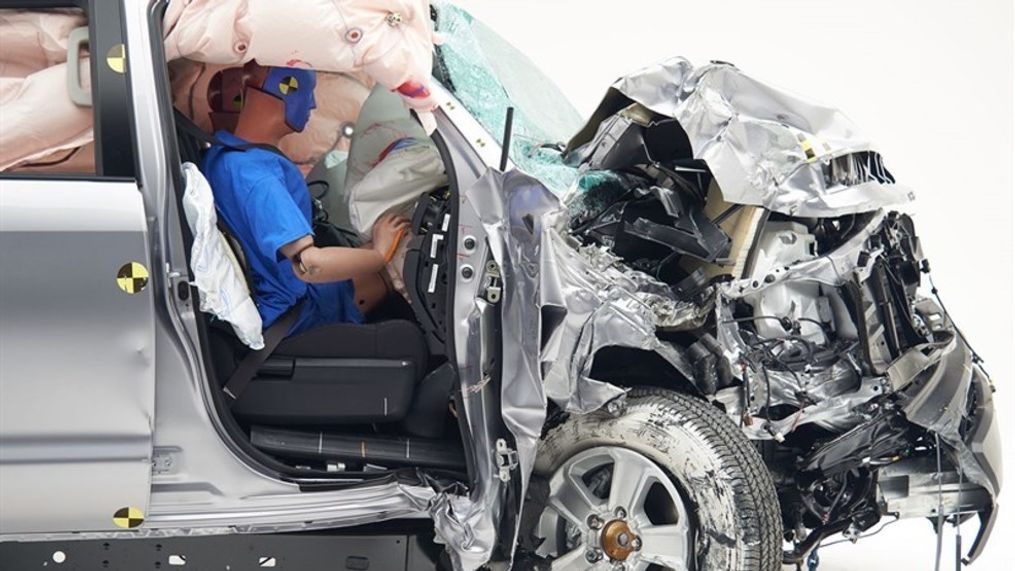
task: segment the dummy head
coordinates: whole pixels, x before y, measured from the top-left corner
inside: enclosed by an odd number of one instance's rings
[[[314,90],[316,83],[316,73],[311,70],[281,67],[264,67],[252,61],[241,68],[228,68],[216,74],[209,83],[208,98],[212,110],[211,119],[216,129],[234,130],[241,116],[254,116],[258,121],[281,130],[301,132],[305,127],[311,112],[315,107]]]

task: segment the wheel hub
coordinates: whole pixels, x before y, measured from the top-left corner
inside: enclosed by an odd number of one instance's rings
[[[615,561],[626,561],[629,556],[640,546],[641,540],[632,530],[624,519],[616,519],[607,523],[603,528],[600,539],[603,551],[609,558]]]
[[[550,491],[546,508],[539,518],[538,537],[544,538],[536,554],[553,559],[553,571],[583,571],[592,569],[618,571],[641,571],[652,566],[680,570],[693,568],[690,558],[693,542],[693,532],[682,495],[666,473],[651,460],[634,451],[615,446],[593,447],[576,454],[560,466],[550,480]],[[598,477],[605,466],[609,473],[605,481]]]

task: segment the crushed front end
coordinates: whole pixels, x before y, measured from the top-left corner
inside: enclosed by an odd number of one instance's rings
[[[776,482],[783,515],[786,563],[800,563],[822,539],[838,532],[855,539],[886,516],[930,518],[938,523],[978,516],[982,524],[965,560],[976,559],[992,529],[1001,479],[1000,436],[993,405],[994,388],[978,356],[941,304],[910,216],[902,212],[913,197],[887,170],[882,158],[839,111],[800,100],[745,76],[733,66],[717,62],[697,69],[679,57],[617,80],[588,124],[569,144],[563,160],[578,169],[578,179],[564,198],[569,220],[562,232],[616,260],[627,276],[638,275],[638,291],[668,298],[671,312],[655,312],[656,335],[685,383],[725,411],[757,445]],[[559,398],[562,408],[577,408]]]

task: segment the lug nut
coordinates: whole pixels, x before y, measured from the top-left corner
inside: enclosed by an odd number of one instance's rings
[[[603,526],[603,521],[595,514],[591,514],[593,515],[588,516],[587,521],[588,526],[592,529],[599,529]]]
[[[639,536],[638,538],[637,535],[631,542],[631,547],[636,551],[640,551],[642,547],[642,541]]]
[[[586,562],[592,563],[596,563],[602,559],[602,552],[598,549],[588,549],[585,554]]]
[[[627,513],[624,507],[618,507],[615,509],[615,513],[616,517],[621,518],[625,518],[627,517]]]

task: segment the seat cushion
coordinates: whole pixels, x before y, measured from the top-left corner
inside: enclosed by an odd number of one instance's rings
[[[396,422],[405,417],[411,407],[417,383],[424,376],[429,358],[422,332],[416,324],[402,319],[369,324],[333,324],[313,329],[288,338],[281,343],[233,405],[233,413],[243,421],[289,426],[330,425]]]
[[[295,357],[348,358],[373,359],[401,359],[413,362],[415,366],[415,379],[420,379],[425,373],[429,357],[422,331],[418,325],[408,320],[395,319],[381,322],[363,324],[337,323],[318,327],[284,339],[277,347],[273,355]]]

